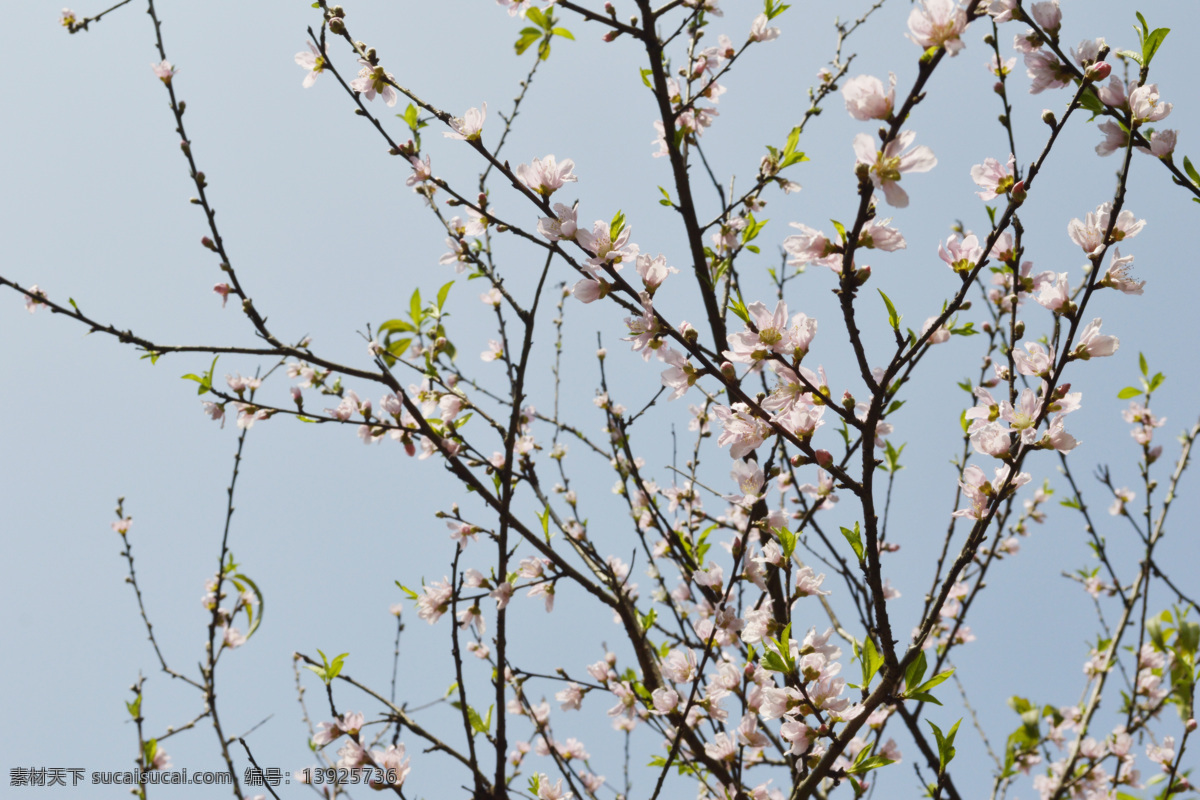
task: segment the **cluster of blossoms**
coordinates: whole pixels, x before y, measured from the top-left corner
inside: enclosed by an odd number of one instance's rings
[[[370,782],[372,788],[378,790],[393,788],[398,789],[402,786],[411,770],[410,759],[406,757],[406,748],[404,744],[391,744],[384,750],[368,750],[362,746],[359,735],[365,723],[364,714],[357,712],[346,712],[333,720],[319,723],[317,732],[312,736],[312,746],[318,750],[346,735],[348,739],[336,753],[339,757],[336,766],[343,769],[354,770],[369,768],[369,774],[373,775]],[[311,770],[300,770],[295,776],[301,783],[310,783],[312,779]],[[386,782],[380,781],[382,775]]]
[[[1127,83],[1111,73],[1111,66],[1104,61],[1109,49],[1105,39],[1082,40],[1077,48],[1070,48],[1071,56],[1087,79],[1097,83],[1097,94],[1101,102],[1118,113],[1128,113],[1135,126],[1158,122],[1166,118],[1172,110],[1172,104],[1161,101],[1156,83],[1142,86],[1136,79]],[[1044,0],[1032,4],[1028,11],[1040,29],[1040,33],[1032,28],[1014,36],[1014,48],[1022,54],[1031,84],[1030,92],[1036,94],[1048,89],[1069,86],[1076,78],[1077,72],[1045,46],[1044,34],[1057,44],[1062,22],[1062,14],[1058,0]],[[1150,146],[1137,146],[1141,151],[1159,158],[1170,158],[1176,146],[1177,131],[1169,129],[1157,130],[1147,128],[1143,133]],[[1106,120],[1097,125],[1106,138],[1095,148],[1097,153],[1104,156],[1125,148],[1129,140],[1128,129],[1114,120]],[[1017,20],[1015,0],[992,0],[985,6],[996,22],[1000,23]],[[998,65],[989,65],[990,70],[998,71]]]
[[[674,125],[675,131],[685,137],[698,137],[703,135],[704,129],[712,125],[719,112],[711,106],[700,106],[699,102],[706,101],[716,105],[727,88],[717,83],[717,78],[741,52],[728,35],[720,34],[717,44],[693,52],[691,63],[680,71],[683,85],[675,77],[667,78],[668,95],[675,116]],[[746,43],[771,41],[779,37],[781,30],[772,26],[766,14],[759,14],[753,22]],[[664,124],[660,119],[652,122],[658,136],[651,142],[659,148],[652,154],[657,157],[669,155]],[[697,0],[697,2],[684,4],[704,8],[708,13],[720,16],[715,0]]]
[[[236,649],[245,643],[248,637],[231,624],[235,616],[244,610],[253,613],[252,609],[260,603],[259,597],[248,588],[239,593],[232,609],[218,605],[225,597],[224,592],[218,597],[217,588],[222,582],[222,576],[218,574],[208,580],[205,584],[205,593],[201,599],[202,606],[209,611],[214,611],[222,631],[222,643],[225,648]]]

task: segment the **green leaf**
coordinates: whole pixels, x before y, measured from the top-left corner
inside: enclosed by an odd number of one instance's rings
[[[467,712],[470,724],[474,734],[479,733],[487,734],[490,729],[494,705],[489,708],[486,719],[481,718],[477,711],[472,707],[468,705]]]
[[[957,730],[961,722],[961,717],[951,728],[947,734],[943,734],[936,724],[929,720],[926,720],[933,731],[938,744],[939,760],[939,774],[944,774],[947,766],[955,756],[956,752],[953,745]]]
[[[547,28],[547,21],[546,16],[538,7],[531,7],[526,10],[526,18],[542,28]]]
[[[248,640],[260,626],[265,605],[263,595],[261,591],[253,580],[244,574],[238,573],[233,576],[232,580],[239,590],[244,592],[245,588],[240,584],[245,583],[250,589],[257,599],[257,615],[254,611],[254,605],[250,604],[244,605],[248,620],[248,630],[246,634]]]
[[[421,297],[419,287],[414,292],[410,299],[410,317],[414,325],[419,326],[424,317],[424,313],[422,307]]]
[[[1164,373],[1158,372],[1150,380],[1148,384],[1148,391],[1153,392],[1160,386],[1165,379]]]
[[[917,657],[908,667],[905,672],[905,687],[906,691],[914,689],[919,686],[927,669],[927,660],[922,649]]]
[[[893,763],[892,760],[883,756],[872,756],[859,761],[846,770],[848,774],[861,774],[887,765]]]
[[[1132,386],[1129,386],[1122,389],[1117,395],[1118,399],[1128,399],[1139,396],[1143,393],[1140,389]]]
[[[871,638],[867,636],[859,653],[863,679],[862,687],[867,688],[884,663],[884,659]]]
[[[625,226],[626,218],[622,211],[618,209],[610,224],[610,239],[615,241]]]
[[[775,0],[764,0],[764,12],[768,20],[773,19],[791,7],[789,4],[776,5]]]
[[[417,600],[419,597],[418,593],[415,592],[399,582],[400,581],[395,581],[396,586],[402,590],[406,594],[410,600]]]
[[[785,527],[777,530],[777,533],[785,560],[790,561],[797,542],[797,536]]]
[[[842,223],[836,220],[830,220],[838,234],[840,240],[844,245],[847,241],[847,233]]]
[[[899,323],[902,318],[897,312],[892,302],[882,290],[878,290],[886,305],[888,312],[889,323],[893,329],[898,331]]]
[[[864,550],[861,538],[859,523],[856,521],[853,530],[843,527],[840,528],[842,534],[850,544],[856,555],[860,563],[864,560]]]
[[[551,34],[565,38],[574,41],[574,36],[570,31],[561,27],[556,27],[551,30]]]
[[[643,82],[646,87],[651,88],[652,86],[649,77],[652,73],[652,69],[646,68],[640,70],[640,74]]]
[[[443,308],[446,299],[450,290],[454,283],[454,281],[450,281],[441,287],[438,292],[436,306],[439,311]]]
[[[849,774],[860,774],[893,763],[893,761],[883,756],[869,756],[874,745],[870,744],[861,749],[852,766],[845,771]]]
[[[914,696],[918,693],[926,693],[950,678],[954,673],[954,668],[937,674],[927,681],[913,688],[912,693]]]
[[[1139,366],[1141,373],[1144,377],[1148,377],[1148,365],[1144,354],[1139,352]]]
[[[1200,186],[1200,172],[1198,172],[1188,157],[1186,155],[1183,159],[1184,170],[1196,186]]]

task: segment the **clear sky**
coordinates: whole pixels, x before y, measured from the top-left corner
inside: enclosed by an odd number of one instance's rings
[[[117,496],[125,497],[140,585],[163,650],[174,669],[194,673],[205,635],[204,584],[215,570],[237,429],[207,420],[186,374],[208,368],[204,356],[168,356],[151,365],[131,348],[44,312],[28,315],[16,293],[0,290],[0,490],[5,500],[3,532],[3,766],[59,766],[112,771],[133,765],[137,738],[122,707],[139,672],[147,676],[144,710],[151,731],[184,724],[201,710],[201,698],[157,669],[110,525]],[[450,307],[460,358],[498,385],[499,374],[476,360],[496,331],[476,298],[482,288],[438,264],[445,234],[403,181],[409,175],[328,74],[307,91],[293,57],[321,16],[305,2],[157,3],[189,134],[235,267],[274,329],[340,362],[370,368],[361,330],[404,312],[414,287],[428,294],[457,276]],[[213,294],[217,259],[198,242],[205,233],[162,86],[149,69],[157,51],[142,0],[72,37],[56,25],[56,3],[12,3],[0,36],[11,70],[0,86],[6,145],[0,152],[0,274],[76,303],[95,318],[164,343],[255,345],[250,324]],[[293,681],[291,652],[350,653],[346,672],[386,692],[391,681],[397,580],[412,586],[447,574],[452,550],[436,511],[467,500],[436,462],[410,460],[392,443],[364,448],[352,430],[276,418],[250,431],[236,501],[231,550],[267,596],[263,626],[247,646],[223,656],[217,693],[228,732],[247,732],[259,763],[291,770],[310,764]],[[1085,402],[1068,426],[1083,443],[1069,458],[1129,577],[1138,557],[1128,530],[1102,512],[1111,497],[1089,476],[1107,463],[1118,486],[1139,484],[1118,390],[1135,381],[1138,351],[1169,376],[1157,400],[1167,461],[1200,408],[1198,279],[1191,247],[1199,211],[1154,160],[1136,153],[1127,206],[1150,224],[1122,253],[1134,253],[1145,296],[1098,295],[1093,312],[1122,343],[1114,358],[1077,365],[1071,380]],[[548,154],[575,159],[581,223],[624,212],[642,249],[683,268],[688,254],[676,216],[656,202],[671,179],[665,159],[651,158],[654,111],[634,42],[600,43],[598,28],[566,16],[577,41],[559,40],[535,79],[504,153],[515,164]],[[979,639],[954,657],[982,722],[998,747],[1017,722],[1002,701],[1015,693],[1058,706],[1076,702],[1095,615],[1090,597],[1060,573],[1093,566],[1078,516],[1053,504],[1048,518],[996,572],[971,624]],[[965,52],[943,62],[909,125],[940,160],[934,172],[905,179],[913,205],[894,214],[909,249],[875,256],[872,284],[886,291],[912,326],[937,313],[958,282],[935,254],[956,220],[979,231],[989,224],[967,171],[986,157],[1008,157],[979,24],[967,32]],[[347,21],[402,84],[454,114],[487,101],[489,145],[531,62],[511,51],[521,25],[490,0],[349,2]],[[908,390],[894,440],[909,443],[890,523],[900,619],[915,621],[952,503],[964,395],[953,383],[978,372],[978,337],[941,346]],[[799,2],[779,20],[782,38],[755,49],[733,74],[704,148],[721,181],[751,182],[766,144],[781,145],[833,49],[834,16],[857,17],[867,2]],[[1077,281],[1084,260],[1065,227],[1111,197],[1117,161],[1093,154],[1101,135],[1081,119],[1068,128],[1022,213],[1035,270],[1069,271]],[[820,228],[854,215],[853,134],[874,129],[849,117],[834,96],[800,142],[812,161],[793,168],[801,193],[768,195],[757,299],[770,300],[765,275],[792,220]],[[633,409],[653,396],[659,369],[626,352],[617,312],[568,300],[564,404],[595,435],[595,331],[602,331],[613,395]],[[608,620],[566,590],[549,618],[533,600],[519,608],[534,665],[579,670],[601,656]],[[1195,151],[1194,3],[1153,1],[1142,8],[1152,25],[1174,28],[1154,68],[1184,154]],[[901,89],[912,83],[920,50],[902,36],[909,3],[892,0],[845,44],[853,74],[896,72]],[[415,705],[438,699],[449,684],[446,620],[431,629],[407,607],[397,695]],[[813,361],[825,364],[834,383],[853,380],[826,270],[815,268],[789,291],[789,306],[822,321]],[[1133,46],[1133,6],[1114,0],[1063,0],[1065,43],[1105,35],[1116,48]],[[1044,107],[1062,113],[1064,89],[1031,96],[1019,62],[1012,83],[1022,165],[1042,149]],[[1182,492],[1161,555],[1194,590],[1196,493]],[[608,489],[615,476],[578,452],[579,491],[617,540],[628,527]],[[560,731],[583,739],[610,778],[620,773],[599,697]],[[437,175],[470,188],[480,165],[433,124],[424,136]],[[667,482],[671,423],[685,435],[686,400],[662,409],[642,453]],[[220,768],[208,725],[163,743],[178,767]],[[452,796],[444,759],[417,755],[411,780],[417,796]],[[983,747],[965,722],[958,745],[976,794],[990,785]],[[503,241],[498,249],[513,286],[525,288],[541,254]],[[551,406],[549,307],[545,311],[531,402]],[[710,29],[741,40],[760,4],[726,0],[727,14]],[[863,295],[867,344],[888,353],[884,312]],[[531,226],[535,216],[499,183],[492,200]],[[1060,488],[1056,458],[1041,453],[1026,469]],[[216,374],[255,372],[256,360],[221,358]],[[685,297],[663,305],[671,319],[700,317]],[[711,480],[726,481],[727,455],[709,450]],[[587,623],[601,635],[566,647],[562,637]],[[329,716],[309,675],[313,722]],[[374,709],[366,699],[342,692],[340,709]],[[919,795],[908,762],[894,786]],[[280,405],[289,402],[282,374],[268,388]],[[354,72],[346,48],[333,49],[340,70]],[[696,192],[711,213],[715,191],[701,183]],[[407,138],[402,122],[382,114],[396,138]],[[949,724],[961,714],[952,700],[938,718]],[[1019,27],[1007,25],[999,38],[1006,50]],[[551,280],[575,281],[564,267]]]

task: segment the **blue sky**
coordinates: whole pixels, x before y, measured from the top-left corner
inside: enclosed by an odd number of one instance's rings
[[[183,724],[199,711],[199,698],[157,670],[109,523],[117,496],[126,497],[139,579],[161,645],[175,669],[191,672],[202,654],[204,581],[214,572],[236,434],[203,417],[193,385],[178,378],[209,366],[203,356],[170,356],[151,366],[130,348],[44,312],[29,316],[13,292],[0,292],[0,485],[7,497],[3,626],[6,724],[0,738],[8,766],[73,766],[112,771],[133,763],[136,738],[122,708],[139,670],[148,677],[144,707],[151,729]],[[307,92],[292,58],[320,18],[306,3],[162,3],[158,7],[190,135],[238,274],[275,329],[343,363],[369,368],[361,330],[401,314],[414,287],[428,294],[458,276],[450,307],[461,360],[496,383],[499,374],[474,359],[496,332],[476,297],[483,288],[438,265],[445,235],[403,180],[409,175],[328,74]],[[0,166],[4,275],[148,338],[166,342],[254,345],[251,327],[210,291],[221,275],[199,240],[205,233],[161,85],[151,72],[153,32],[138,1],[72,37],[56,26],[57,5],[15,4],[0,35],[10,63],[30,65],[0,85],[0,103],[10,111]],[[218,692],[227,731],[246,732],[260,763],[294,770],[310,763],[292,680],[291,652],[351,652],[345,669],[363,682],[386,689],[391,678],[396,580],[411,585],[446,574],[452,551],[436,511],[467,499],[435,462],[409,460],[392,443],[367,448],[348,430],[278,418],[256,426],[247,440],[231,549],[267,596],[264,625],[248,646],[224,656]],[[1136,486],[1135,451],[1115,393],[1135,379],[1138,351],[1169,376],[1155,405],[1169,420],[1158,436],[1173,460],[1173,435],[1196,418],[1197,279],[1190,247],[1197,209],[1151,158],[1136,155],[1127,206],[1150,224],[1126,249],[1147,286],[1142,298],[1101,292],[1093,310],[1123,342],[1117,356],[1079,366],[1070,379],[1085,401],[1068,426],[1084,444],[1069,457],[1094,509],[1108,505],[1105,490],[1089,478],[1097,464],[1111,464],[1116,485]],[[665,159],[651,159],[654,111],[634,42],[600,43],[597,27],[566,18],[578,41],[559,40],[534,81],[504,154],[514,164],[549,154],[575,159],[581,223],[624,212],[642,249],[683,267],[687,252],[675,216],[656,202],[671,179]],[[1015,693],[1058,706],[1075,702],[1095,618],[1090,598],[1060,573],[1092,565],[1078,517],[1055,506],[1015,557],[998,566],[971,624],[979,639],[954,658],[989,735],[1001,742],[1017,721],[1002,700]],[[910,125],[940,159],[935,171],[903,181],[914,203],[893,215],[909,249],[876,257],[870,289],[883,288],[914,327],[938,311],[957,283],[935,253],[955,221],[982,231],[988,222],[968,175],[969,166],[1007,153],[978,24],[959,57],[943,61]],[[348,22],[400,82],[454,114],[488,102],[488,144],[530,64],[511,52],[520,24],[489,0],[384,3],[347,4]],[[962,395],[953,382],[978,372],[978,338],[945,344],[928,359],[897,422],[897,440],[909,442],[889,528],[904,547],[894,560],[900,619],[915,620],[953,497]],[[807,105],[807,90],[832,52],[834,15],[857,16],[865,3],[798,3],[779,20],[784,36],[751,52],[732,77],[704,145],[719,177],[748,184],[767,143],[779,145]],[[1070,126],[1022,212],[1034,269],[1078,272],[1084,260],[1066,235],[1066,223],[1111,198],[1116,161],[1091,152],[1100,135],[1081,120]],[[854,214],[851,138],[873,127],[853,120],[832,97],[800,143],[812,160],[793,169],[803,192],[768,195],[761,276],[793,220],[819,228]],[[613,394],[632,409],[654,394],[658,369],[625,351],[619,314],[568,300],[564,403],[596,435],[594,336],[602,331]],[[1191,4],[1157,2],[1143,8],[1153,25],[1174,28],[1154,68],[1184,154],[1193,146]],[[535,664],[580,670],[603,654],[597,640],[562,646],[564,634],[608,621],[565,590],[553,616],[527,601],[519,623]],[[902,89],[915,77],[918,48],[902,36],[909,4],[891,0],[844,48],[858,54],[850,74],[896,72]],[[408,609],[398,695],[417,705],[440,697],[448,685],[445,621],[430,629]],[[853,381],[827,272],[816,267],[790,290],[789,306],[822,320],[814,361],[825,364],[834,382]],[[1124,3],[1064,1],[1064,42],[1105,35],[1114,46],[1132,46],[1132,9]],[[1062,113],[1065,90],[1030,96],[1020,64],[1013,82],[1020,162],[1029,163],[1044,141],[1043,107]],[[605,467],[579,456],[579,491],[616,537],[628,534]],[[461,143],[442,139],[436,122],[424,137],[437,175],[470,187],[480,167]],[[1176,504],[1161,562],[1194,560],[1195,495],[1185,491]],[[219,767],[210,728],[165,742],[177,765],[193,770]],[[600,698],[561,731],[585,739],[594,756],[613,756]],[[643,445],[654,468],[669,462],[669,425],[685,434],[686,406],[667,406]],[[503,241],[497,251],[514,286],[525,289],[541,255]],[[414,792],[432,797],[451,790],[437,755],[414,758]],[[552,403],[548,312],[531,400],[541,408]],[[712,31],[742,37],[759,5],[731,1]],[[887,353],[886,319],[866,292],[861,303],[868,346]],[[1125,529],[1097,511],[1130,576],[1138,556]],[[987,771],[981,745],[964,722],[959,757]],[[492,201],[531,225],[535,217],[498,183]],[[1035,481],[1058,481],[1057,459],[1042,455],[1026,464]],[[668,318],[698,318],[686,293],[662,304]],[[728,455],[711,448],[705,474],[724,481]],[[254,372],[257,361],[222,358],[216,374]],[[314,721],[326,718],[315,680],[307,680]],[[340,708],[371,708],[365,700],[342,693]],[[286,406],[286,382],[278,375],[269,391]],[[917,794],[911,771],[893,785]],[[406,138],[402,123],[383,114],[395,137]],[[338,68],[353,72],[346,49],[338,49]],[[711,186],[696,191],[712,211]],[[597,766],[614,777],[619,760]]]

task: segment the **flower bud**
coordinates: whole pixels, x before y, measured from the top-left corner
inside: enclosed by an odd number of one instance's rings
[[[864,285],[870,277],[871,273],[871,267],[868,265],[860,269],[855,272],[855,285],[860,286]]]
[[[1185,727],[1188,733],[1193,732],[1197,729],[1197,720],[1194,718],[1189,718],[1186,722]]]
[[[1021,180],[1016,183],[1011,190],[1011,196],[1014,202],[1019,203],[1017,204],[1023,203],[1027,196],[1025,185],[1025,181]]]
[[[607,43],[615,40],[620,33],[619,31],[608,31],[602,38],[603,41]]]
[[[1041,116],[1042,121],[1049,126],[1053,128],[1057,125],[1057,120],[1052,110],[1048,109],[1044,109]]]
[[[340,35],[345,33],[346,31],[344,23],[341,17],[332,17],[328,23],[328,28],[331,34]]]
[[[1015,325],[1013,329],[1014,341],[1019,340],[1024,336],[1026,326],[1024,321],[1018,321]]]
[[[733,381],[736,377],[736,372],[732,362],[726,361],[720,365],[720,371],[723,378],[728,381]]]
[[[1101,82],[1108,78],[1111,71],[1111,64],[1101,61],[1092,64],[1085,70],[1085,76],[1087,80],[1095,82]]]
[[[831,452],[824,450],[817,450],[815,453],[815,457],[817,464],[823,468],[827,469],[831,467],[833,463],[833,458]]]
[[[998,95],[1003,95],[1005,92],[1004,82],[998,81],[993,84],[993,92]]]
[[[201,245],[215,252],[218,250],[212,239],[208,236],[204,236],[201,240]]]

